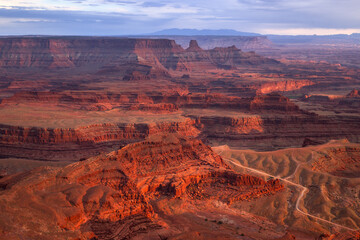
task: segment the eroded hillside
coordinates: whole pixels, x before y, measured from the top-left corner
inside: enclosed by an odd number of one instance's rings
[[[263,53],[272,53],[276,60],[230,46],[201,47],[207,39],[188,39],[188,47],[181,47],[175,40],[102,37],[0,37],[0,207],[2,214],[0,221],[0,236],[5,239],[246,239],[356,239],[359,233],[359,156],[360,116],[359,107],[360,69],[326,62],[304,61],[301,56],[289,53],[284,60],[263,37],[222,39],[228,41],[238,41],[247,49],[260,44]]]

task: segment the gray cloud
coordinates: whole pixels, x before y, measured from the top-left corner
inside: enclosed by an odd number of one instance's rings
[[[162,7],[167,5],[165,3],[157,2],[145,2],[141,4],[143,5],[141,6],[146,7]]]
[[[148,33],[166,28],[179,28],[234,29],[242,31],[262,32],[267,29],[277,31],[289,29],[360,29],[360,15],[358,11],[360,7],[360,1],[356,0],[302,0],[222,0],[221,4],[216,0],[181,0],[151,0],[147,1],[123,0],[100,0],[96,1],[82,0],[68,0],[67,2],[73,5],[75,10],[62,11],[56,11],[51,8],[40,10],[30,7],[15,6],[11,9],[0,8],[0,34],[31,34],[74,34],[107,35],[130,34]],[[82,5],[86,11],[77,11]],[[119,6],[122,10],[118,11],[115,6]],[[98,11],[102,7],[107,10]]]
[[[148,25],[156,25],[161,26],[164,20],[154,19],[138,20],[133,15],[121,14],[108,14],[71,11],[49,11],[27,10],[19,9],[8,10],[0,9],[0,34],[4,35],[17,34],[25,35],[28,34],[41,34],[48,35],[52,34],[59,35],[63,34],[68,35],[113,35],[136,34],[145,32],[149,32]],[[4,27],[1,19],[6,19]]]

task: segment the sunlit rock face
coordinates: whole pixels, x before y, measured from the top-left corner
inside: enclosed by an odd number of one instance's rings
[[[192,204],[196,202],[219,201],[229,205],[235,202],[257,198],[281,191],[285,187],[277,180],[265,181],[259,178],[236,173],[229,168],[217,154],[199,140],[191,140],[176,134],[168,135],[154,135],[145,141],[129,145],[118,151],[59,168],[44,167],[25,173],[3,178],[0,183],[2,188],[0,199],[0,206],[8,220],[0,222],[2,230],[1,235],[5,237],[24,237],[48,239],[77,238],[84,238],[93,237],[101,239],[107,239],[113,237],[120,239],[138,236],[146,238],[153,233],[160,239],[163,234],[174,234],[171,221],[164,225],[163,220],[157,216],[156,212],[160,210],[156,204],[157,201],[172,201],[176,199]],[[32,224],[36,216],[36,225]],[[25,205],[27,210],[21,210]]]
[[[9,239],[272,239],[311,239],[318,238],[342,239],[351,236],[357,237],[356,233],[341,233],[360,227],[358,218],[360,117],[359,98],[359,69],[322,61],[337,52],[335,62],[347,57],[346,63],[357,64],[356,52],[310,48],[286,49],[282,46],[267,46],[265,37],[243,38],[187,38],[186,43],[164,39],[143,39],[104,37],[2,37],[0,41],[0,187],[0,238]],[[321,61],[306,61],[308,54]],[[259,51],[278,60],[261,56]],[[257,52],[246,52],[253,47],[258,48]],[[204,41],[213,46],[204,48]]]

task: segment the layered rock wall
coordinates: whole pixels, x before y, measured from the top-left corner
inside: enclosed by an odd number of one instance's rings
[[[148,77],[155,76],[167,76],[167,70],[187,71],[197,67],[209,69],[210,68],[233,68],[241,64],[277,64],[280,62],[259,56],[254,53],[245,53],[235,47],[223,48],[217,48],[210,50],[203,50],[198,47],[185,50],[173,40],[161,39],[145,39],[85,37],[81,38],[61,37],[38,37],[34,38],[26,37],[16,37],[12,38],[0,38],[0,67],[5,68],[48,68],[52,69],[61,68],[73,68],[100,69],[103,67],[127,65],[127,70],[131,65],[141,64],[151,67],[146,70],[142,69],[142,74]],[[128,71],[125,76],[127,80],[137,76],[136,69]]]
[[[227,205],[235,201],[248,200],[261,197],[281,191],[284,187],[279,181],[273,180],[267,182],[257,177],[237,174],[228,167],[221,158],[199,140],[191,140],[175,134],[155,135],[145,141],[129,145],[118,151],[72,164],[62,168],[39,168],[27,173],[9,176],[0,180],[0,208],[5,210],[1,213],[8,221],[0,221],[0,227],[7,230],[0,232],[0,237],[11,239],[14,235],[27,238],[55,239],[74,238],[87,239],[95,237],[105,239],[127,239],[156,231],[153,239],[163,239],[157,230],[165,228],[157,218],[156,209],[151,205],[158,201],[169,201],[176,198],[180,201],[187,201],[190,205],[195,198],[201,201],[220,201]],[[31,227],[35,216],[37,220],[37,225]],[[11,216],[21,217],[21,221],[12,218]]]
[[[118,123],[120,124],[111,123],[97,124],[70,129],[58,128],[58,129],[34,127],[24,127],[5,125],[0,125],[0,142],[3,144],[20,144],[24,143],[41,144],[84,143],[96,143],[110,141],[117,141],[136,140],[143,139],[149,135],[164,132],[172,133],[177,132],[186,136],[195,136],[198,134],[198,130],[194,128],[195,120],[188,119],[183,122],[167,122],[148,124],[136,124]]]

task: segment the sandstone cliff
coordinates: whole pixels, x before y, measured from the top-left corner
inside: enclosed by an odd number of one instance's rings
[[[189,41],[196,40],[199,44],[201,48],[206,49],[212,49],[216,47],[227,47],[235,45],[238,48],[245,50],[252,50],[267,49],[273,47],[273,43],[265,36],[253,36],[255,37],[249,36],[162,36],[161,38],[165,38],[174,40],[184,48],[188,46]],[[147,37],[155,39],[160,37],[149,36]]]
[[[0,57],[0,68],[47,68],[51,69],[64,68],[77,68],[89,71],[100,70],[102,74],[111,71],[117,71],[123,74],[124,80],[166,77],[169,77],[168,70],[189,70],[196,64],[201,64],[198,66],[209,68],[224,68],[235,67],[241,64],[277,64],[277,61],[258,56],[254,53],[245,53],[235,47],[223,48],[216,48],[204,51],[193,40],[192,45],[198,47],[185,50],[173,40],[161,39],[145,39],[115,38],[85,37],[81,38],[63,37],[39,37],[35,38],[27,37],[16,37],[12,38],[4,38],[0,39],[0,50],[2,53]]]
[[[5,98],[0,105],[5,108],[15,108],[17,104],[33,104],[40,107],[44,104],[59,106],[63,109],[72,109],[84,111],[84,113],[95,111],[103,111],[102,116],[107,119],[108,123],[83,123],[79,126],[73,125],[71,116],[64,122],[69,122],[67,127],[30,126],[27,121],[25,126],[20,122],[16,124],[3,123],[0,127],[0,147],[3,156],[27,158],[33,155],[33,159],[70,160],[77,160],[91,156],[100,152],[107,152],[131,142],[138,141],[156,133],[177,132],[185,136],[197,136],[211,144],[217,144],[221,141],[234,141],[244,147],[268,150],[274,148],[302,146],[305,138],[323,142],[332,139],[347,138],[351,141],[359,141],[357,134],[358,117],[348,118],[322,116],[302,110],[286,97],[276,93],[264,95],[258,95],[252,98],[231,97],[218,94],[164,94],[160,93],[136,94],[129,93],[125,94],[81,92],[66,92],[62,93],[44,92],[21,92],[9,98]],[[132,111],[139,111],[136,118],[125,118]],[[111,109],[124,109],[114,115],[107,111]],[[161,116],[166,116],[167,120],[163,120]],[[117,116],[112,121],[111,116]]]
[[[0,180],[0,207],[3,217],[0,221],[1,237],[16,239],[26,238],[53,239],[75,238],[86,239],[94,237],[101,239],[126,239],[134,237],[160,239],[164,236],[162,231],[167,229],[167,236],[172,233],[175,226],[169,221],[167,227],[161,222],[166,220],[157,218],[152,204],[160,200],[178,198],[187,201],[208,201],[215,200],[230,204],[235,201],[257,198],[280,191],[283,187],[278,180],[271,180],[267,182],[259,178],[237,174],[230,169],[217,154],[199,140],[189,140],[183,137],[171,134],[166,136],[156,135],[143,142],[129,145],[118,151],[102,156],[92,158],[82,162],[75,163],[63,168],[52,168],[48,167],[36,169],[30,172],[7,177]],[[36,216],[36,222],[35,226],[32,221]]]
[[[359,90],[358,89],[354,89],[346,96],[349,98],[359,98],[360,97]]]
[[[9,106],[21,103],[42,103],[48,105],[56,105],[68,108],[93,111],[94,110],[105,111],[114,108],[120,108],[128,110],[158,111],[173,112],[183,107],[188,108],[219,108],[234,109],[248,111],[257,111],[264,110],[277,111],[300,112],[298,107],[287,98],[277,93],[263,94],[259,94],[253,97],[242,98],[220,94],[186,94],[154,92],[149,92],[145,94],[137,93],[124,93],[120,94],[110,93],[98,93],[82,91],[72,92],[49,92],[23,91],[16,93],[10,97],[1,99],[0,106]]]

